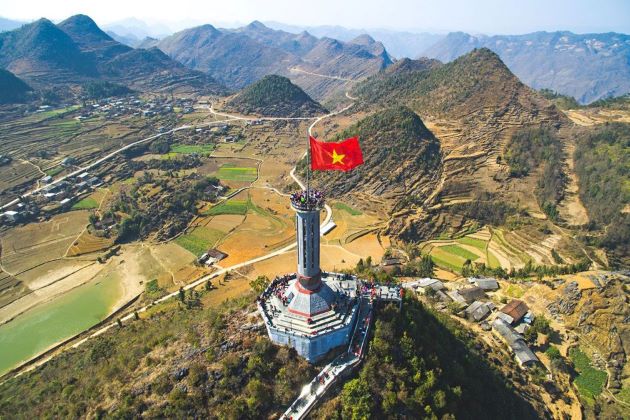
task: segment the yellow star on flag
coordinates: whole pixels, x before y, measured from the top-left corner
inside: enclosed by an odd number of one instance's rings
[[[345,156],[345,154],[337,154],[336,150],[334,148],[331,156],[333,160],[332,163],[333,164],[339,163],[342,164],[344,163],[343,160]]]

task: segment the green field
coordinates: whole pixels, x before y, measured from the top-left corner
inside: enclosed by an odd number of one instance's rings
[[[607,373],[592,366],[591,361],[587,355],[578,348],[574,348],[570,350],[569,355],[579,375],[575,379],[575,383],[580,393],[580,395],[590,402],[594,402],[594,400],[602,391],[607,379]]]
[[[90,197],[87,197],[74,204],[72,207],[73,210],[86,210],[98,208],[98,204],[96,200]]]
[[[338,203],[334,203],[333,207],[336,209],[347,212],[348,213],[353,216],[358,216],[363,214],[362,212],[347,205],[343,203],[337,202]]]
[[[466,236],[461,238],[457,239],[457,242],[464,244],[469,245],[478,249],[484,251],[486,250],[487,242],[482,240]]]
[[[437,265],[450,270],[460,273],[462,269],[465,259],[453,254],[446,252],[442,250],[443,246],[439,248],[435,248],[431,251],[430,255],[433,260]]]
[[[62,172],[65,168],[62,166],[56,166],[56,167],[49,169],[45,171],[46,174],[53,177],[58,174]]]
[[[464,258],[466,260],[474,261],[478,259],[479,256],[457,245],[446,245],[438,247],[445,252]]]
[[[203,213],[203,215],[214,215],[229,214],[244,215],[247,213],[249,206],[249,202],[246,200],[236,200],[232,199],[223,202],[211,208]]]
[[[227,180],[249,182],[254,182],[257,178],[257,168],[253,167],[238,167],[231,164],[224,164],[217,172],[216,177],[222,180]]]
[[[182,235],[175,239],[175,242],[179,245],[197,256],[201,255],[209,249],[214,247],[223,236],[225,236],[225,233],[215,229],[204,227],[197,227],[188,234]]]
[[[197,145],[179,144],[174,144],[170,146],[170,152],[177,154],[191,154],[195,153],[200,155],[209,154],[214,150],[214,145],[210,144]]]

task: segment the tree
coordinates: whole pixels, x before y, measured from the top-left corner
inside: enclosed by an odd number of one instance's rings
[[[430,255],[424,255],[421,259],[420,264],[419,271],[418,275],[424,277],[433,277],[434,275],[434,271],[435,265]]]
[[[464,263],[462,267],[462,276],[465,277],[470,277],[473,275],[474,271],[473,270],[472,263],[468,258]]]
[[[551,330],[550,325],[550,323],[548,319],[542,315],[540,315],[535,318],[533,323],[532,328],[536,329],[536,331],[541,333],[544,334],[549,334]]]
[[[257,278],[249,283],[250,286],[255,293],[259,295],[260,294],[266,289],[270,282],[269,278],[266,276],[258,276]]]
[[[370,393],[367,383],[361,377],[347,382],[344,386],[341,395],[342,407],[342,414],[344,418],[356,420],[370,419],[372,411],[373,399]]]
[[[371,267],[372,265],[372,257],[370,256],[368,256],[365,261],[365,265],[368,267]]]

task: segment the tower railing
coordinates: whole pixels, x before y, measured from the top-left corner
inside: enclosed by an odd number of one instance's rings
[[[325,204],[325,198],[323,192],[311,188],[310,190],[303,190],[292,193],[290,198],[291,204],[296,210],[308,211],[313,210],[319,210],[323,208]]]

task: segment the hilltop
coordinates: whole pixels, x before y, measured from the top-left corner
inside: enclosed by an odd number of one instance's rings
[[[338,139],[354,136],[359,136],[365,164],[358,167],[348,174],[336,172],[316,173],[313,177],[315,183],[335,196],[350,194],[357,196],[367,195],[390,199],[399,199],[405,202],[427,196],[431,185],[430,180],[433,172],[438,170],[440,163],[440,146],[438,140],[426,127],[418,115],[405,106],[389,108],[366,117],[337,135]]]
[[[27,93],[33,90],[27,84],[10,72],[0,68],[0,104],[23,102],[26,98]]]
[[[496,52],[508,66],[523,82],[536,89],[546,88],[574,97],[581,103],[586,103],[612,96],[621,95],[630,92],[630,35],[615,33],[589,34],[576,34],[566,31],[538,32],[521,35],[474,36],[461,32],[451,33],[426,50],[421,55],[447,62],[451,61],[477,48],[488,48]]]
[[[288,78],[276,75],[269,75],[251,85],[238,94],[227,103],[228,107],[237,111],[243,114],[252,114],[275,117],[305,117],[321,115],[328,111],[313,100],[299,87],[292,83]]]
[[[215,291],[197,291],[183,301],[160,304],[139,319],[112,330],[74,350],[59,355],[52,362],[0,385],[0,410],[35,418],[47,414],[60,417],[192,417],[240,419],[277,418],[296,398],[306,380],[312,378],[327,361],[315,366],[309,364],[288,348],[276,346],[270,342],[259,319],[251,294],[210,308],[203,304]],[[357,380],[348,382],[341,396],[344,413],[354,410],[368,416],[399,409],[412,414],[421,408],[425,413],[495,413],[510,417],[531,418],[546,412],[524,373],[518,370],[505,354],[497,352],[485,359],[481,354],[492,350],[458,324],[425,308],[418,301],[408,300],[409,309],[399,313],[392,306],[383,310],[376,325],[376,335],[367,360],[360,372],[360,389],[350,390]],[[315,417],[332,418],[327,413],[336,409],[327,405]],[[392,385],[407,392],[394,393],[383,384],[392,379]],[[513,387],[526,389],[529,401],[519,396]],[[353,403],[353,397],[372,401],[368,406]],[[504,371],[509,372],[513,385],[509,386]]]

